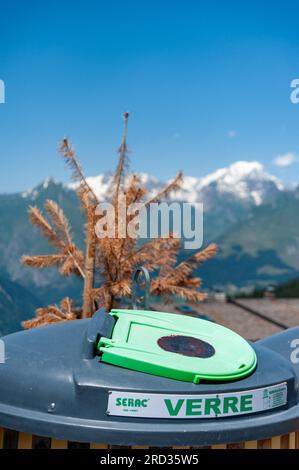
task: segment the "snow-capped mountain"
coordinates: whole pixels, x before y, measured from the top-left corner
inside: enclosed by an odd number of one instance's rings
[[[263,165],[258,162],[239,161],[225,168],[222,168],[202,178],[189,177],[185,177],[182,188],[174,197],[191,202],[201,201],[209,205],[213,205],[213,198],[228,196],[233,199],[250,202],[255,205],[259,205],[267,201],[276,193],[284,189],[282,182],[275,177],[264,170]]]
[[[212,240],[223,234],[229,227],[250,216],[251,211],[254,207],[263,205],[264,203],[273,202],[279,194],[284,193],[284,186],[276,177],[266,172],[262,164],[258,162],[239,161],[225,168],[220,169],[206,176],[199,178],[185,175],[181,189],[170,194],[170,200],[174,201],[194,203],[198,202],[203,203],[204,213],[204,223],[205,237],[207,241]],[[63,190],[73,195],[78,183],[71,183],[63,185],[48,178],[33,190],[22,193],[23,200],[37,201],[42,194],[46,192],[54,196],[59,185]],[[101,202],[108,198],[108,189],[113,175],[99,174],[98,176],[88,177],[88,182]],[[166,183],[147,173],[139,173],[140,178],[148,190],[148,198],[156,195]]]
[[[206,206],[206,210],[213,208],[214,203],[218,202],[219,197],[225,197],[230,200],[234,200],[255,205],[259,205],[270,200],[278,191],[282,191],[284,187],[281,181],[274,176],[266,172],[262,164],[258,162],[239,161],[225,168],[222,168],[204,177],[200,178],[185,176],[181,189],[171,194],[171,200],[185,201],[190,203],[203,202]],[[100,200],[104,200],[112,177],[101,173],[100,175],[88,178],[88,182]],[[152,196],[161,189],[164,183],[153,176],[142,172],[139,176]],[[72,183],[66,186],[71,189],[76,189],[76,183]]]

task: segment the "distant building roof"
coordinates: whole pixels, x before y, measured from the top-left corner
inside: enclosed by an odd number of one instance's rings
[[[246,311],[239,307],[229,303],[225,303],[210,301],[209,302],[198,304],[190,304],[195,311],[200,315],[205,314],[212,320],[235,331],[248,340],[256,340],[273,334],[283,330],[275,325]],[[299,299],[277,299],[273,300],[261,298],[263,299],[238,299],[239,303],[258,311],[267,316],[290,327],[299,326]],[[163,305],[157,304],[152,306],[157,310],[179,313],[173,304]]]

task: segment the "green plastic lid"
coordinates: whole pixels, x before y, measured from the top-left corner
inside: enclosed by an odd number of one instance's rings
[[[202,380],[217,381],[228,381],[242,378],[250,374],[256,366],[256,355],[249,343],[233,331],[209,321],[165,312],[161,312],[115,309],[110,313],[116,320],[111,338],[100,337],[98,348],[101,353],[101,360],[106,363],[142,372],[189,382],[198,383]]]

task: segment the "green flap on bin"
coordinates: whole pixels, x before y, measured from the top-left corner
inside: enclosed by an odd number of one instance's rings
[[[202,380],[225,381],[239,379],[248,375],[253,371],[256,365],[256,355],[249,343],[233,331],[209,321],[180,315],[161,312],[115,309],[110,313],[116,320],[111,338],[100,337],[98,348],[101,353],[101,360],[107,363],[133,370],[169,378],[196,383]]]

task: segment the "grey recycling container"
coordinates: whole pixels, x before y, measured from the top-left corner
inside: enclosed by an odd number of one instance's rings
[[[92,319],[67,322],[16,333],[2,338],[5,348],[5,362],[0,364],[0,448],[71,448],[75,447],[102,448],[126,447],[139,448],[160,447],[185,448],[299,448],[299,412],[298,393],[299,363],[293,346],[299,337],[299,328],[293,328],[256,342],[252,344],[257,360],[256,368],[247,376],[239,380],[213,382],[205,380],[195,383],[155,375],[103,362],[98,347],[101,337],[111,338],[114,325],[111,315],[99,310]],[[169,417],[159,413],[161,403],[167,403]],[[211,416],[205,416],[201,408],[207,404],[213,408]],[[147,407],[148,400],[158,405],[153,406],[153,416]]]

